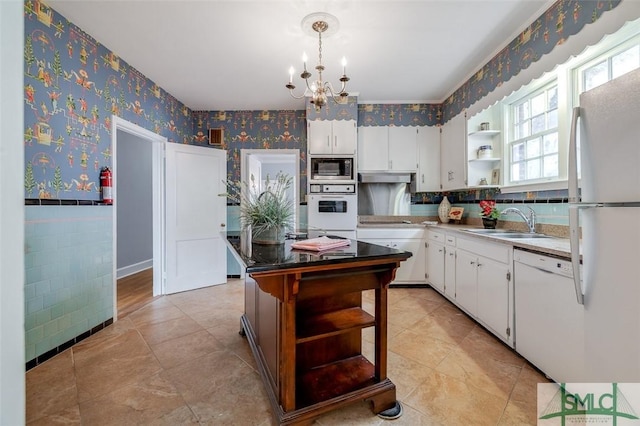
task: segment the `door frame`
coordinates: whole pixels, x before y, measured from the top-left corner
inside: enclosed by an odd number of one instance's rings
[[[164,165],[164,158],[165,146],[168,141],[165,137],[150,131],[117,116],[112,115],[112,171],[115,177],[118,173],[117,164],[117,131],[122,131],[149,141],[152,145],[152,218],[153,240],[153,297],[164,294],[165,248],[165,221],[164,202],[165,198]],[[117,321],[117,217],[117,208],[118,196],[116,178],[113,182],[113,255],[113,303],[114,307],[113,318]]]

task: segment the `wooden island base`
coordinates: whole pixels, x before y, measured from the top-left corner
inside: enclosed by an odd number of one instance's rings
[[[359,259],[338,263],[308,264],[296,267],[256,271],[247,268],[245,283],[245,313],[241,319],[241,333],[246,335],[268,394],[275,418],[282,425],[298,425],[311,424],[314,418],[351,403],[368,400],[374,414],[386,411],[401,413],[401,407],[396,399],[396,386],[387,378],[387,291],[400,261],[408,257],[409,253],[399,252],[405,255],[392,258]],[[373,363],[362,355],[362,329],[374,326],[375,344]],[[375,292],[375,314],[371,315],[362,309],[362,293],[367,289]]]

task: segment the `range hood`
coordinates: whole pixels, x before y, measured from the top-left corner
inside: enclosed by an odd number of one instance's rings
[[[407,172],[363,172],[358,174],[358,182],[365,183],[411,183],[411,173]]]

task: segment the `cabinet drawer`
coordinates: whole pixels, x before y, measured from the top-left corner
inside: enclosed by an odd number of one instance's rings
[[[428,239],[430,240],[439,242],[443,244],[445,243],[445,234],[442,232],[428,230]]]
[[[445,243],[447,246],[451,246],[455,247],[456,245],[456,237],[452,235],[447,234],[445,238]]]
[[[357,239],[369,239],[373,238],[378,239],[423,239],[425,230],[424,227],[408,228],[387,228],[365,227],[359,227],[356,229]]]
[[[510,258],[509,254],[512,249],[511,247],[506,245],[489,243],[481,241],[472,240],[461,238],[457,238],[457,248],[459,248],[476,254],[488,258],[495,260],[502,263],[509,263]]]

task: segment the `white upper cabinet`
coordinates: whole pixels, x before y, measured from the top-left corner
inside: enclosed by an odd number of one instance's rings
[[[355,120],[315,120],[307,122],[307,129],[308,155],[355,155],[357,144],[357,128]]]
[[[461,113],[443,125],[440,142],[441,161],[440,178],[442,190],[452,190],[465,188],[467,184],[466,177],[466,170],[467,162],[466,158],[467,126],[466,114]]]
[[[380,171],[388,169],[388,127],[384,126],[372,126],[370,127],[360,127],[358,130],[358,167],[360,171]]]
[[[435,126],[422,126],[417,128],[418,168],[416,187],[416,192],[432,192],[440,190],[440,128]]]
[[[418,132],[416,127],[399,127],[373,126],[371,127],[360,127],[358,134],[358,167],[360,171],[391,171],[416,172],[418,167],[418,153],[417,146]]]

